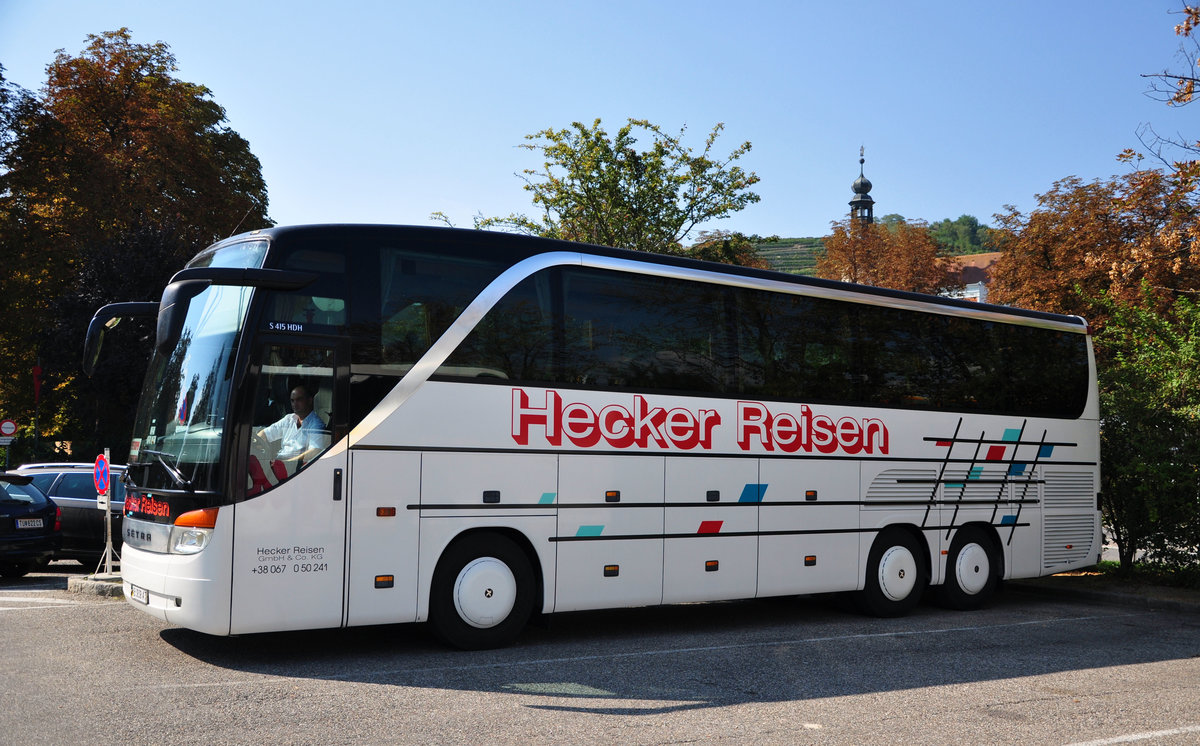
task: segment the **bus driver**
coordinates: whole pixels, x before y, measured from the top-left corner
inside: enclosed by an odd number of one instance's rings
[[[286,415],[276,422],[257,431],[256,438],[272,443],[281,442],[276,456],[277,460],[295,463],[293,469],[314,458],[330,445],[330,436],[325,423],[313,409],[313,398],[317,388],[305,383],[299,383],[291,390],[290,399],[293,414]]]

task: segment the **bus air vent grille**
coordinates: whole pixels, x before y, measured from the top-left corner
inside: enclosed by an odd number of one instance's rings
[[[1045,515],[1044,520],[1044,538],[1043,569],[1048,570],[1058,567],[1074,564],[1094,556],[1096,550],[1093,546],[1095,535],[1095,519],[1087,516]]]
[[[1092,472],[1071,472],[1053,471],[1046,469],[1044,476],[1044,507],[1049,510],[1063,509],[1075,512],[1094,509],[1096,501],[1096,489]]]

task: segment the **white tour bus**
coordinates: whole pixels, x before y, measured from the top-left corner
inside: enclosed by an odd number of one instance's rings
[[[201,252],[169,284],[160,303],[113,304],[98,311],[89,329],[84,366],[93,369],[104,330],[126,315],[157,316],[157,339],[131,438],[121,570],[128,602],[168,622],[215,635],[423,621],[451,645],[472,649],[510,643],[535,613],[847,591],[872,615],[903,615],[929,590],[946,606],[969,609],[986,602],[1002,579],[1040,576],[1096,563],[1100,550],[1098,406],[1090,338],[1083,319],[620,250],[495,233],[434,228],[332,225],[276,228],[232,237]]]

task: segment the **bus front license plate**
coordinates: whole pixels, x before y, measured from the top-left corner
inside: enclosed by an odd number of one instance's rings
[[[148,591],[145,589],[131,584],[129,596],[131,600],[148,605],[149,601]]]

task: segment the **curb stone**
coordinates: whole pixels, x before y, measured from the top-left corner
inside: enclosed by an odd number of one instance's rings
[[[123,597],[123,586],[119,575],[113,574],[100,576],[70,576],[67,581],[67,591],[81,593],[110,597]]]

